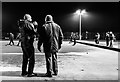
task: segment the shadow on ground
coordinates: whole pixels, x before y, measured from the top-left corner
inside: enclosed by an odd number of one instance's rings
[[[2,72],[2,76],[21,76],[21,71],[2,71],[1,74]]]
[[[20,76],[21,78],[21,71],[7,71],[3,72],[0,72],[1,73],[3,74],[1,75],[0,76],[15,76],[13,77],[17,76],[16,77]],[[36,73],[37,75],[33,77],[46,77],[45,74],[46,73]]]

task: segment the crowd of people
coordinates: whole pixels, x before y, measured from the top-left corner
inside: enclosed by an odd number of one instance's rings
[[[106,32],[105,38],[104,38],[106,42],[106,46],[109,47],[113,47],[113,44],[116,39],[115,40],[115,36],[111,30],[110,32]],[[69,43],[74,42],[73,47],[76,43],[76,40],[80,38],[79,37],[77,33],[71,32],[70,39]],[[99,44],[100,42],[100,33],[97,32],[94,37],[95,44]],[[86,41],[88,38],[88,36],[84,36],[87,37]],[[88,33],[87,32],[87,34],[88,34]]]
[[[74,42],[73,47],[76,43],[76,40],[79,38],[78,33],[71,32],[69,44],[70,43],[73,41]]]
[[[113,47],[113,44],[116,39],[115,36],[111,30],[110,32],[106,32],[106,34],[105,34],[105,38],[104,38],[106,42],[106,45],[107,47]],[[76,40],[79,39],[79,36],[78,33],[71,32],[70,39],[69,43],[71,43],[74,42],[73,47],[76,44]],[[14,34],[10,32],[9,34],[9,40],[11,41],[7,45],[11,45],[11,46],[14,45]],[[102,37],[100,36],[100,33],[97,32],[97,33],[95,34],[95,36],[94,36],[94,40],[96,44],[99,44],[100,41],[100,37]],[[21,43],[21,33],[18,33],[17,37],[15,38],[18,39],[18,43],[17,43],[17,46],[19,46],[19,44]],[[38,35],[34,35],[35,40],[38,40]],[[34,24],[36,24],[36,27],[38,25],[36,21],[33,22]],[[88,39],[88,36],[87,35],[85,36],[86,40]],[[88,33],[87,33],[88,34]],[[87,37],[87,38],[86,37]]]
[[[105,38],[106,42],[106,46],[109,47],[113,47],[113,44],[115,40],[115,36],[111,30],[110,32],[106,32]],[[98,32],[95,36],[95,43],[98,44],[99,44],[100,36],[100,34]]]
[[[115,40],[115,36],[112,32],[111,30],[110,32],[106,32],[106,39],[105,37],[106,42],[106,46],[111,47],[113,47],[113,44]]]

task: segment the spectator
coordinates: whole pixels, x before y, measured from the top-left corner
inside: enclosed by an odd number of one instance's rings
[[[99,44],[100,34],[98,32],[95,36],[95,43],[98,44]]]
[[[106,46],[109,46],[110,37],[109,36],[109,32],[106,32],[105,41],[106,39]]]
[[[71,32],[70,41],[69,43],[71,43],[73,39],[73,34],[75,33]]]
[[[10,32],[9,37],[10,42],[8,43],[10,44],[7,44],[12,46],[11,43],[14,45],[14,40],[13,42],[14,38],[14,34]]]
[[[20,32],[16,38],[17,39],[19,39],[17,45],[18,47],[21,41],[21,36]]]
[[[41,48],[42,43],[43,44],[46,60],[46,64],[47,74],[46,72],[45,76],[50,77],[52,77],[52,75],[56,75],[58,74],[58,70],[57,57],[57,53],[58,51],[61,47],[63,36],[62,30],[60,26],[53,21],[53,17],[51,15],[47,15],[45,18],[45,25],[44,23],[43,27],[41,27],[39,39],[38,44],[38,50],[41,51],[40,46]]]
[[[111,30],[109,34],[110,42],[109,47],[113,47],[114,38],[116,37],[114,35]]]

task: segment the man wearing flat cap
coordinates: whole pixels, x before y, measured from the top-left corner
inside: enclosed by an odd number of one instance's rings
[[[35,60],[34,53],[34,48],[33,44],[34,40],[34,35],[36,32],[36,30],[34,24],[32,23],[32,19],[30,15],[29,14],[25,14],[24,17],[24,19],[23,19],[18,22],[19,26],[19,28],[21,35],[21,47],[23,52],[23,56],[22,69],[22,74],[20,75],[25,76],[27,75],[28,77],[35,76],[35,73],[33,73]],[[27,69],[27,64],[28,66],[28,72]]]

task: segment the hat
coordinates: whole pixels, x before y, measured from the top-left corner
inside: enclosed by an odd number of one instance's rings
[[[53,17],[51,15],[47,15],[45,18],[45,22],[53,22]]]
[[[35,20],[33,23],[34,25],[38,25],[38,24]]]
[[[32,21],[32,17],[28,14],[25,14],[24,17],[25,21],[26,20]]]

